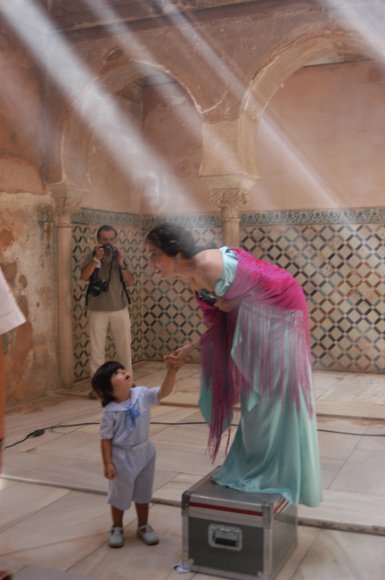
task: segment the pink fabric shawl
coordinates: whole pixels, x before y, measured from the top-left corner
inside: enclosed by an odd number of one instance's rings
[[[203,389],[210,388],[211,416],[206,418],[210,424],[209,444],[210,455],[214,459],[218,451],[222,435],[231,422],[233,408],[242,393],[250,400],[254,395],[254,405],[258,400],[258,395],[283,398],[285,389],[289,391],[289,400],[298,407],[302,391],[308,410],[312,414],[309,335],[306,300],[301,287],[291,274],[275,265],[257,259],[244,250],[232,248],[239,260],[234,281],[222,298],[235,303],[234,309],[227,313],[205,303],[197,297],[208,329],[201,338],[202,380]],[[286,353],[290,348],[289,356],[277,357],[277,353]]]

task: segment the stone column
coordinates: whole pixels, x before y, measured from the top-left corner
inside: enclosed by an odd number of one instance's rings
[[[256,180],[243,175],[225,175],[221,176],[205,176],[204,178],[211,191],[210,200],[213,204],[221,209],[223,244],[230,246],[239,246],[240,240],[240,208],[249,202],[249,193]]]
[[[61,387],[68,389],[73,386],[74,365],[73,358],[72,300],[72,225],[71,214],[80,206],[82,197],[81,192],[77,190],[71,190],[66,183],[59,183],[49,186],[55,203],[55,217],[57,252],[58,317],[59,355],[59,363]]]
[[[226,190],[218,190],[212,193],[210,199],[213,204],[221,208],[222,228],[222,233],[223,243],[228,246],[239,246],[240,238],[240,206],[246,204],[248,201],[248,193],[238,189],[231,188]]]

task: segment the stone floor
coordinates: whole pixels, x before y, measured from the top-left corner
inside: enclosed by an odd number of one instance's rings
[[[150,514],[151,523],[161,538],[159,545],[148,548],[135,538],[135,516],[132,508],[126,513],[125,524],[126,545],[120,550],[112,550],[105,544],[111,519],[105,497],[106,482],[102,474],[98,435],[98,424],[101,409],[98,402],[87,399],[87,384],[79,384],[69,393],[58,392],[54,397],[10,412],[7,418],[7,448],[5,452],[3,476],[0,480],[0,569],[6,567],[13,572],[15,580],[75,580],[83,578],[112,580],[129,579],[175,580],[181,576],[173,567],[181,561],[181,493],[214,468],[206,454],[207,428],[196,409],[200,369],[191,363],[181,369],[174,393],[152,412],[152,437],[158,452],[154,496]],[[278,575],[278,580],[332,580],[336,579],[385,580],[385,375],[315,372],[315,381],[324,499],[318,508],[299,507],[299,541],[297,547]],[[159,383],[164,374],[163,363],[143,362],[135,366],[136,383],[152,386]],[[188,572],[182,578],[200,580],[209,576]],[[39,437],[25,437],[37,429],[45,429]],[[222,463],[223,453],[216,463]]]

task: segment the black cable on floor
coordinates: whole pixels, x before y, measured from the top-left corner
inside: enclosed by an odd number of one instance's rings
[[[100,421],[96,422],[86,422],[70,424],[60,424],[34,430],[22,439],[11,444],[4,446],[4,450],[20,444],[30,438],[35,438],[44,434],[47,430],[52,431],[55,429],[62,428],[77,427],[95,425],[99,425]],[[385,433],[357,433],[327,429],[318,428],[317,430],[320,432],[330,433],[344,435],[364,437],[366,436],[371,437],[385,437]],[[181,422],[166,422],[152,421],[151,424],[154,425],[177,426],[190,425],[207,425],[207,423],[203,421]],[[239,424],[230,424],[231,427],[237,427]]]

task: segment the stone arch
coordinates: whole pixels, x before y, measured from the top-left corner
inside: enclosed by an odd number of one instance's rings
[[[283,47],[257,74],[253,80],[243,102],[238,124],[237,148],[241,166],[245,174],[257,177],[260,176],[256,151],[256,141],[259,124],[262,117],[271,100],[282,84],[299,69],[313,61],[329,55],[364,56],[374,58],[368,46],[359,41],[356,35],[342,31],[334,31],[326,30],[315,36],[308,35],[299,37],[289,45]]]
[[[103,95],[115,95],[130,84],[146,77],[161,73],[173,80],[184,90],[191,100],[199,114],[199,104],[191,89],[174,76],[172,72],[163,67],[140,63],[131,63],[118,66],[106,73],[101,75],[84,90],[82,94],[72,105],[72,111],[69,116],[63,131],[61,150],[62,181],[74,189],[86,190],[89,186],[88,175],[86,171],[89,146],[94,127],[83,120],[93,116],[96,108],[102,106],[103,100]]]

